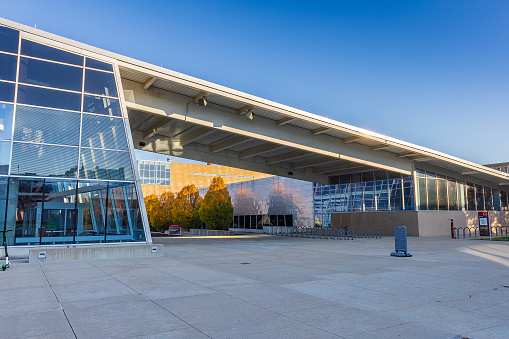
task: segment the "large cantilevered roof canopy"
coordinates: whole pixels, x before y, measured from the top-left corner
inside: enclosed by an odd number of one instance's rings
[[[127,109],[135,148],[171,155],[177,155],[182,157],[327,184],[329,176],[374,169],[384,169],[409,175],[421,163],[504,185],[509,184],[508,174],[433,150],[294,108],[137,60],[80,43],[0,18],[0,23],[23,31],[25,37],[72,51],[89,52],[102,56],[107,60],[118,65],[124,93],[124,103]]]

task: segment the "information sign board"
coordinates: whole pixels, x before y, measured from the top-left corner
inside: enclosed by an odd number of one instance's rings
[[[486,211],[482,212],[478,212],[478,216],[479,234],[480,238],[482,236],[491,237],[491,230],[489,217],[489,213]]]
[[[395,235],[395,252],[391,252],[391,256],[409,257],[413,255],[407,252],[407,228],[404,226],[396,226],[394,231]]]

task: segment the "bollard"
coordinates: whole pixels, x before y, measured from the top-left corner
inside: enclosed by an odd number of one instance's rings
[[[449,219],[451,222],[451,233],[452,239],[456,239],[456,234],[454,232],[454,224],[453,219]]]

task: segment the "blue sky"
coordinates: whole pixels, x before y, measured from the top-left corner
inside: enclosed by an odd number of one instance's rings
[[[0,16],[76,40],[259,96],[479,163],[509,162],[508,132],[509,122],[509,1],[430,0],[426,1],[201,1],[111,1],[0,0]]]

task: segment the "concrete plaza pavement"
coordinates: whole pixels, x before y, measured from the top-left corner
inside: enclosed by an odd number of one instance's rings
[[[389,257],[394,248],[394,238],[342,240],[292,238],[260,235],[241,237],[154,238],[154,242],[164,244],[164,256],[155,258],[115,259],[38,263],[32,264],[16,262],[5,272],[0,272],[1,295],[0,300],[0,338],[300,338],[509,338],[509,243],[441,238],[409,238],[409,250],[414,256],[410,258]]]

